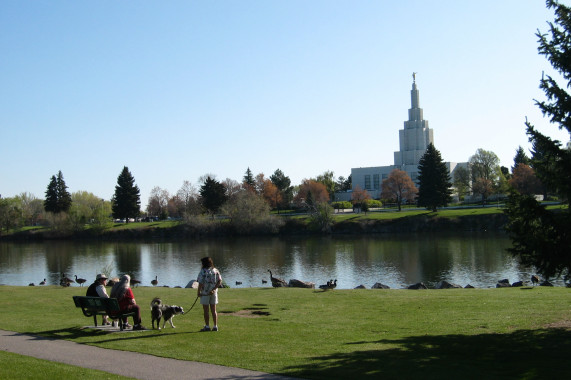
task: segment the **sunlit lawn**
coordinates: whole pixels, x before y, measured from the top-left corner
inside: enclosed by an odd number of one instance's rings
[[[0,287],[0,301],[6,311],[0,315],[3,329],[50,336],[103,347],[140,352],[186,360],[193,360],[307,378],[324,379],[350,377],[367,378],[421,378],[426,379],[459,378],[561,378],[568,375],[566,363],[571,352],[571,289],[538,287],[530,288],[426,290],[338,290],[328,291],[286,288],[221,289],[220,294],[220,331],[216,333],[199,333],[203,323],[201,306],[197,305],[190,313],[174,318],[176,329],[167,328],[162,331],[112,333],[82,328],[93,323],[92,318],[86,318],[73,304],[72,295],[83,295],[86,289],[51,287]],[[183,289],[140,287],[134,289],[135,296],[144,309],[143,322],[150,328],[150,312],[148,306],[152,297],[159,296],[167,303],[181,305],[188,310],[195,298],[195,290]]]

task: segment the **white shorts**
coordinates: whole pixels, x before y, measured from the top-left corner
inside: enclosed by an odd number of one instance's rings
[[[217,292],[216,291],[213,295],[209,295],[203,296],[200,297],[200,303],[203,305],[216,305],[218,302]]]

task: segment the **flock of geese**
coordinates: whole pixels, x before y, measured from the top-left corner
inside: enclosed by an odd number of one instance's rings
[[[77,283],[81,287],[87,280],[83,278],[79,278],[76,274],[74,280],[66,276],[64,272],[63,274],[62,272],[59,284],[64,287],[69,287],[73,283]],[[131,277],[130,285],[135,287],[141,283],[141,281]],[[120,280],[117,278],[108,279],[107,286],[112,286]],[[158,285],[158,276],[155,276],[155,279],[151,281],[151,285],[156,286]],[[43,281],[39,282],[39,285],[42,286],[47,284],[47,281],[44,277]],[[35,283],[30,283],[29,286],[35,286]]]
[[[82,286],[87,280],[83,278],[79,278],[75,274],[75,280],[69,278],[62,272],[60,282],[60,286],[69,287],[72,283],[76,283]],[[268,269],[270,276],[271,283],[273,287],[288,287],[288,283],[283,279],[273,276],[272,271]],[[334,289],[337,287],[337,279],[331,279],[325,284],[319,285],[319,289],[325,290]],[[539,284],[540,278],[536,275],[531,275],[531,281],[533,285]],[[120,280],[117,278],[113,278],[108,280],[107,286],[112,286]],[[132,277],[130,281],[131,286],[136,286],[142,282]],[[155,279],[151,280],[151,286],[158,286],[158,276],[155,276]],[[47,284],[47,280],[45,278],[38,284],[42,286]],[[262,284],[267,284],[268,282],[266,279],[262,279]],[[235,285],[242,285],[242,281],[236,281]],[[29,286],[35,286],[35,283],[30,283]]]
[[[72,283],[76,283],[82,286],[87,280],[83,278],[79,278],[75,274],[75,280],[68,277],[62,272],[60,280],[60,285],[64,287],[69,287]],[[280,278],[273,276],[272,272],[268,269],[269,274],[270,272],[270,280],[273,287],[289,287],[286,281]],[[319,285],[319,288],[324,290],[336,288],[337,284],[337,279],[332,279],[323,285]],[[130,281],[131,286],[136,286],[142,282],[132,277]],[[113,278],[108,280],[107,286],[113,286],[118,280],[117,278]],[[151,286],[158,286],[158,276],[155,276],[155,279],[151,280]],[[46,281],[45,277],[38,285],[46,285]],[[266,284],[269,282],[265,279],[262,279],[262,284]],[[236,285],[242,285],[242,281],[235,281]],[[35,286],[35,283],[30,283],[29,286]]]
[[[273,287],[288,287],[288,285],[286,281],[280,278],[276,277],[273,276],[272,272],[268,268],[268,272],[270,273],[270,279]],[[325,290],[332,289],[336,288],[337,284],[337,279],[333,280],[332,278],[329,282],[328,280],[327,283],[323,285],[319,285],[319,288]],[[267,281],[262,279],[262,283],[267,283]]]

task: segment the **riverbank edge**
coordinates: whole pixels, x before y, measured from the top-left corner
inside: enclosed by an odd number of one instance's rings
[[[216,222],[206,225],[194,226],[182,222],[171,227],[161,227],[156,224],[131,228],[112,228],[101,231],[88,230],[72,233],[60,233],[49,230],[28,230],[0,236],[0,241],[82,240],[125,241],[186,240],[199,238],[251,236],[342,235],[361,235],[407,233],[462,232],[490,231],[503,232],[508,220],[507,216],[502,213],[495,213],[479,215],[470,215],[451,217],[444,217],[437,214],[430,213],[421,215],[413,215],[392,219],[379,219],[363,217],[335,221],[327,231],[315,230],[302,218],[286,218],[282,226],[276,231],[271,233],[258,231],[244,232],[238,231],[228,223]]]

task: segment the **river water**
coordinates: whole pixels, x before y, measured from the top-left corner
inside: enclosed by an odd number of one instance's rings
[[[53,241],[27,243],[0,242],[0,284],[23,286],[33,283],[37,285],[45,278],[48,284],[58,284],[62,273],[71,278],[75,275],[92,282],[96,274],[105,271],[116,277],[126,273],[139,280],[143,286],[150,286],[156,275],[160,285],[184,287],[190,280],[195,279],[200,268],[200,257],[211,256],[230,287],[255,287],[270,286],[268,268],[276,277],[314,282],[317,286],[331,279],[338,279],[338,289],[348,289],[363,285],[369,288],[377,282],[399,289],[421,281],[431,288],[442,279],[463,286],[469,284],[481,288],[494,287],[498,280],[506,278],[511,282],[529,279],[534,270],[523,266],[506,251],[512,242],[503,234],[483,232],[458,234],[400,234],[390,235],[329,237],[243,238],[211,239],[183,242],[158,242],[154,243]]]

